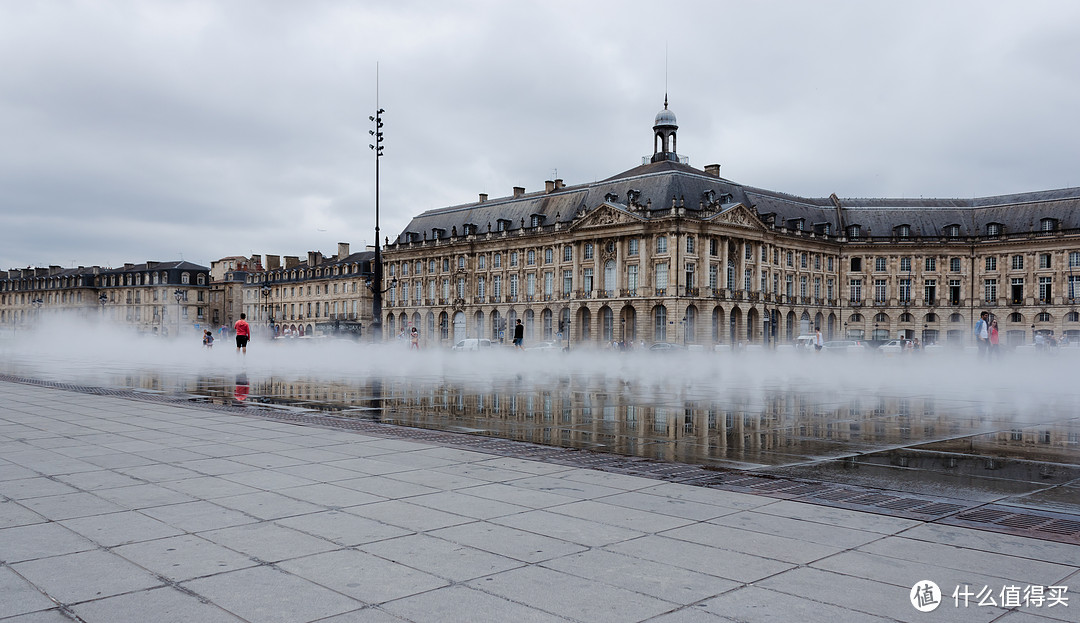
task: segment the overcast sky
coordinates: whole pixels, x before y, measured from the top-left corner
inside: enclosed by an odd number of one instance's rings
[[[423,210],[510,195],[515,185],[534,192],[556,176],[571,185],[602,179],[640,164],[652,151],[652,121],[667,91],[679,124],[678,149],[696,167],[719,162],[724,178],[763,188],[811,197],[966,197],[1080,186],[1080,2],[1023,2],[771,2],[389,1],[49,2],[0,1],[0,267],[106,265],[184,259],[204,265],[229,255],[336,253],[336,242],[350,242],[354,251],[374,242],[375,161],[369,146],[379,67],[378,105],[385,109],[380,203],[382,235],[393,237]]]

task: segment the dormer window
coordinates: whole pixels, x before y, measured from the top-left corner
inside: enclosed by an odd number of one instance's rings
[[[1057,230],[1057,220],[1052,218],[1043,218],[1040,222],[1040,230],[1044,232],[1049,232]]]
[[[804,219],[790,219],[788,222],[790,228],[796,231],[803,231],[804,227]]]
[[[433,239],[437,240],[445,236],[446,230],[442,228],[433,228],[432,233]]]
[[[861,232],[861,225],[850,225],[847,229],[847,236],[849,239],[856,240],[860,238]]]
[[[1000,224],[996,223],[989,223],[986,227],[986,232],[988,236],[997,236],[1001,234],[1001,228]]]
[[[897,227],[896,231],[898,238],[910,238],[910,225],[904,224]]]
[[[511,225],[511,221],[507,219],[497,219],[497,231],[508,231]]]
[[[532,214],[530,218],[530,227],[538,227],[543,224],[544,219],[544,215],[540,214]]]
[[[960,226],[957,224],[953,224],[945,227],[945,235],[950,238],[958,238],[960,235]]]

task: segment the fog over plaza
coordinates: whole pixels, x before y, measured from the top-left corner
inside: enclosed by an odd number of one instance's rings
[[[506,197],[516,185],[533,191],[555,177],[580,185],[635,167],[651,147],[650,123],[667,93],[681,125],[679,150],[697,167],[720,162],[726,179],[792,194],[821,197],[973,197],[1076,186],[1080,125],[1071,121],[1079,106],[1080,4],[1069,2],[750,2],[610,3],[466,1],[393,3],[237,1],[131,2],[8,2],[0,4],[0,269],[56,265],[67,267],[185,259],[203,265],[224,256],[331,251],[335,243],[374,244],[374,159],[368,147],[379,65],[378,105],[386,110],[381,209],[383,234],[396,236],[415,213],[474,200],[479,192]]]
[[[860,397],[871,399],[878,396],[935,396],[945,405],[950,401],[973,402],[1014,411],[1018,422],[1050,403],[1074,404],[1080,392],[1073,378],[1080,348],[1066,347],[1044,353],[1021,347],[993,361],[979,360],[973,349],[947,348],[889,357],[870,350],[864,355],[842,355],[781,349],[740,352],[658,352],[646,350],[622,352],[572,344],[570,352],[517,351],[507,343],[482,352],[457,352],[440,348],[409,350],[402,340],[381,345],[333,338],[267,340],[256,335],[245,356],[237,353],[231,337],[217,338],[212,349],[203,348],[197,332],[182,340],[154,337],[98,321],[54,315],[43,319],[36,327],[0,341],[0,362],[7,372],[45,380],[97,386],[113,386],[121,379],[147,370],[174,379],[214,376],[228,379],[241,372],[251,380],[268,379],[361,385],[375,379],[407,379],[461,385],[477,390],[504,391],[509,387],[526,390],[572,383],[576,389],[616,393],[631,389],[638,398],[673,404],[686,400],[725,400],[735,395],[754,404],[768,391],[777,390],[813,396],[813,402],[829,405]],[[160,389],[166,392],[178,389],[166,385]]]

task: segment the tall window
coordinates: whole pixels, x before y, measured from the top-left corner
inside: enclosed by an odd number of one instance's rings
[[[526,276],[526,294],[530,297],[535,296],[536,292],[536,273],[528,273]]]
[[[516,299],[518,295],[519,285],[519,279],[518,275],[511,275],[509,285],[510,289],[509,294],[512,298]]]
[[[910,302],[911,298],[911,279],[907,278],[902,278],[899,282],[899,298],[901,302]]]
[[[492,277],[492,295],[497,298],[502,297],[502,291],[501,287],[502,281],[502,276],[496,275]]]
[[[638,287],[638,265],[629,265],[627,269],[627,287],[631,293],[631,295],[636,295],[636,291]]]
[[[637,256],[639,252],[639,240],[636,238],[630,238],[628,241],[628,256]]]
[[[572,261],[573,255],[573,249],[571,245],[566,245],[563,249],[563,261],[568,262]]]
[[[885,302],[887,293],[887,282],[883,279],[878,279],[874,281],[874,301],[881,303]]]
[[[853,302],[862,302],[862,279],[850,279],[849,285],[850,287],[850,300]]]
[[[1069,268],[1080,268],[1080,252],[1074,251],[1069,252],[1068,258]]]
[[[477,277],[477,295],[482,298],[486,295],[486,283],[484,277]]]
[[[936,279],[927,279],[924,283],[924,302],[928,305],[934,305],[936,297]]]
[[[690,262],[685,265],[685,284],[687,288],[692,288],[696,287],[696,267],[695,263]]]
[[[984,300],[988,303],[995,303],[997,298],[997,278],[984,279]]]
[[[666,315],[666,309],[663,305],[659,305],[654,308],[654,340],[658,342],[666,341],[667,320]]]
[[[572,291],[573,282],[572,275],[572,270],[563,270],[563,293],[569,295]]]
[[[718,267],[715,263],[709,265],[709,288],[715,290],[719,287],[718,284]]]
[[[554,248],[546,248],[545,251],[545,258],[544,260],[545,264],[549,264],[553,263]]]
[[[748,268],[744,270],[744,280],[743,284],[744,288],[744,291],[749,292],[752,288],[752,270]],[[805,280],[805,276],[803,279]]]
[[[583,289],[585,292],[586,296],[591,296],[591,292],[593,289],[593,268],[584,268],[583,271]]]
[[[527,251],[527,265],[535,265],[536,261],[536,255],[535,250],[531,249]]]
[[[1023,269],[1024,265],[1023,260],[1023,255],[1017,254],[1012,256],[1011,263],[1011,268],[1014,270],[1019,270]]]
[[[926,257],[925,260],[925,271],[930,272],[936,271],[936,257]]]
[[[662,235],[657,237],[656,242],[656,252],[659,254],[667,253],[667,237]]]
[[[588,260],[593,259],[594,253],[594,247],[592,243],[585,243],[584,248],[584,259]]]
[[[515,268],[518,264],[518,252],[514,251],[510,253],[510,266]]]
[[[886,269],[886,257],[875,257],[875,272],[884,272]]]
[[[985,259],[985,270],[990,271],[997,271],[996,264],[996,257],[991,256]]]
[[[686,241],[686,253],[695,253],[695,238],[692,236],[687,236]]]
[[[476,259],[477,268],[480,270],[486,269],[486,255],[480,253]]]
[[[665,262],[656,264],[655,271],[655,278],[656,288],[658,291],[665,290],[668,286],[668,264]]]
[[[1048,303],[1051,301],[1052,295],[1051,277],[1046,276],[1044,277],[1039,277],[1038,285],[1039,289],[1039,298],[1041,302]]]
[[[493,268],[501,268],[501,253],[497,252],[493,254]]]
[[[1039,269],[1047,269],[1051,268],[1051,256],[1049,253],[1039,254]]]
[[[912,268],[912,262],[910,257],[900,257],[900,270],[903,272],[910,272]]]

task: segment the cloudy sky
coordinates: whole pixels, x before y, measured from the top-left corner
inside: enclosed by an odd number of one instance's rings
[[[652,151],[651,123],[667,91],[680,125],[678,148],[697,167],[720,162],[724,178],[797,195],[972,197],[1080,185],[1080,2],[1061,2],[661,1],[261,1],[61,2],[0,2],[0,267],[96,265],[183,258],[204,265],[228,255],[335,253],[337,241],[350,242],[354,251],[374,242],[374,157],[368,146],[376,102],[385,110],[385,155],[381,162],[381,223],[384,237],[399,234],[412,215],[428,209],[509,195],[515,185],[535,191],[557,175],[571,185],[602,179],[637,165]]]

